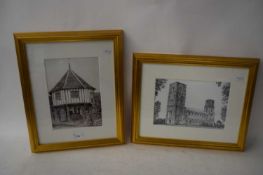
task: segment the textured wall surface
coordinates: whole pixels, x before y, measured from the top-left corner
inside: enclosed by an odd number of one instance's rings
[[[130,119],[132,52],[151,52],[223,56],[246,57],[254,57],[263,58],[263,1],[259,0],[198,0],[81,0],[0,0],[0,6],[0,175],[7,175],[19,174],[24,175],[44,175],[48,174],[67,175],[76,174],[80,175],[121,174],[144,175],[151,174],[205,175],[218,174],[237,174],[241,175],[254,174],[261,175],[263,171],[263,129],[262,125],[263,103],[263,68],[260,64],[255,92],[254,103],[252,109],[247,140],[247,148],[245,152],[235,152],[154,146],[129,144],[120,146],[66,151],[38,154],[30,153],[26,122],[13,38],[12,32],[51,31],[113,29],[123,29],[125,33],[124,68],[125,84],[125,102],[127,134],[130,135]]]

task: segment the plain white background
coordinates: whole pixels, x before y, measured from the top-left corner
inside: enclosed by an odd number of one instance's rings
[[[262,65],[260,65],[248,133],[247,142],[247,148],[245,152],[234,152],[211,150],[167,147],[129,144],[120,146],[86,149],[38,154],[31,154],[29,147],[28,136],[14,44],[12,33],[17,32],[77,30],[122,29],[125,31],[124,69],[126,124],[127,135],[129,135],[130,125],[132,52],[150,52],[224,56],[247,57],[257,57],[263,59],[263,1],[259,0],[135,0],[29,0],[0,0],[0,6],[0,175],[7,175],[19,174],[24,175],[44,175],[48,174],[65,175],[77,175],[123,174],[142,175],[153,174],[203,175],[220,174],[234,174],[245,175],[250,174],[261,175],[263,171],[262,163],[263,159],[263,122],[262,113],[263,95],[262,91],[263,81]]]

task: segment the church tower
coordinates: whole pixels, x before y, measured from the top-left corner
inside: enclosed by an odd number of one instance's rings
[[[210,99],[207,99],[205,102],[204,111],[207,115],[205,120],[205,124],[206,123],[209,125],[214,125],[214,119],[215,115],[214,106],[214,100]]]
[[[175,82],[170,84],[169,89],[168,99],[167,106],[166,120],[166,124],[173,125],[178,124],[182,119],[184,110],[185,110],[186,89],[186,85],[182,83],[179,82]]]
[[[205,101],[204,112],[210,115],[213,115],[214,113],[214,100],[210,99],[208,99]]]

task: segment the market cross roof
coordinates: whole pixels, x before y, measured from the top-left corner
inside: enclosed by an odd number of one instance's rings
[[[50,93],[61,90],[68,89],[88,89],[95,90],[95,88],[90,85],[79,76],[73,71],[71,69],[69,63],[69,68],[67,72],[63,75],[59,82],[51,89],[49,93]]]

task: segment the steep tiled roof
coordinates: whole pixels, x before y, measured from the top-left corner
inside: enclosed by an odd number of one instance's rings
[[[52,92],[61,90],[66,89],[88,89],[95,90],[95,88],[90,85],[86,82],[79,76],[73,71],[72,71],[70,67],[69,67],[68,71],[64,74],[60,80],[50,91],[50,93]]]

